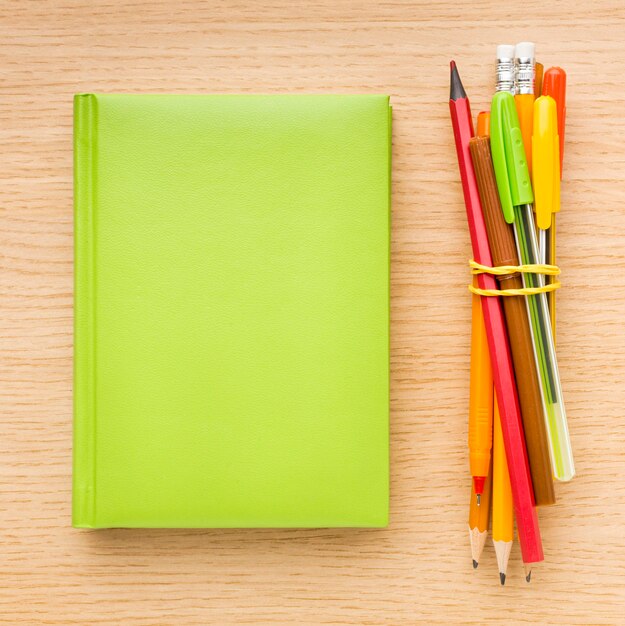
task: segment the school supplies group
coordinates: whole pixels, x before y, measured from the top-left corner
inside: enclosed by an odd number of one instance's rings
[[[451,66],[450,111],[473,251],[471,292],[473,296],[469,422],[469,441],[472,494],[469,521],[473,567],[477,567],[486,539],[490,506],[492,510],[492,532],[501,584],[505,584],[508,561],[513,543],[515,518],[526,578],[529,583],[532,565],[544,560],[536,507],[556,503],[554,480],[569,481],[575,473],[555,349],[555,290],[560,286],[555,258],[555,215],[560,209],[560,185],[564,130],[566,75],[562,68],[536,69],[533,44],[525,42],[514,46],[497,46],[496,85],[490,112],[482,112],[478,117],[476,137],[469,102],[454,61]]]

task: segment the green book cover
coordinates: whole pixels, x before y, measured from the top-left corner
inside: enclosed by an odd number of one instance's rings
[[[79,527],[381,527],[388,523],[389,477],[389,225],[391,116],[388,97],[339,95],[214,96],[82,94],[74,99],[75,209],[75,331],[73,525]]]

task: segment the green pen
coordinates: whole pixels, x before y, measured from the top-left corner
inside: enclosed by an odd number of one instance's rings
[[[518,254],[522,264],[539,264],[540,259],[532,206],[534,199],[518,117],[513,96],[505,91],[494,94],[491,107],[490,137],[493,162],[502,209],[506,222],[513,225]],[[553,473],[557,480],[567,481],[573,478],[575,471],[557,362],[547,297],[544,292],[536,295],[526,296],[537,369],[541,385],[541,391],[549,441]],[[545,285],[545,277],[539,274],[522,274],[525,287],[541,287]]]

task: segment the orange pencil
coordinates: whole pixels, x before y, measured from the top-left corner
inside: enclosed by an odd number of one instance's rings
[[[523,42],[516,45],[515,54],[516,90],[515,101],[526,157],[528,169],[531,175],[532,159],[533,109],[535,97],[534,91],[535,83],[535,45],[530,42]]]
[[[544,67],[542,63],[536,62],[535,65],[535,74],[534,89],[534,93],[535,97],[541,96],[542,91],[542,87],[544,71]]]

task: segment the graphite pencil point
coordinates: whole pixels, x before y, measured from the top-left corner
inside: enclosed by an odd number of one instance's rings
[[[473,558],[472,565],[473,563],[473,567],[475,570],[478,566],[478,561],[477,561],[474,559]]]
[[[532,571],[531,566],[529,565],[524,565],[525,573],[525,578],[527,583],[529,583],[531,579]]]
[[[450,100],[456,101],[456,100],[467,97],[455,63],[455,61],[450,61],[450,70],[451,74],[450,81]]]
[[[500,582],[502,586],[505,585],[506,578],[506,574],[501,572],[500,571],[499,577],[500,575]]]
[[[493,540],[496,555],[498,570],[500,573],[500,577],[503,576],[503,580],[505,580],[508,564],[510,554],[513,542],[509,541]]]

